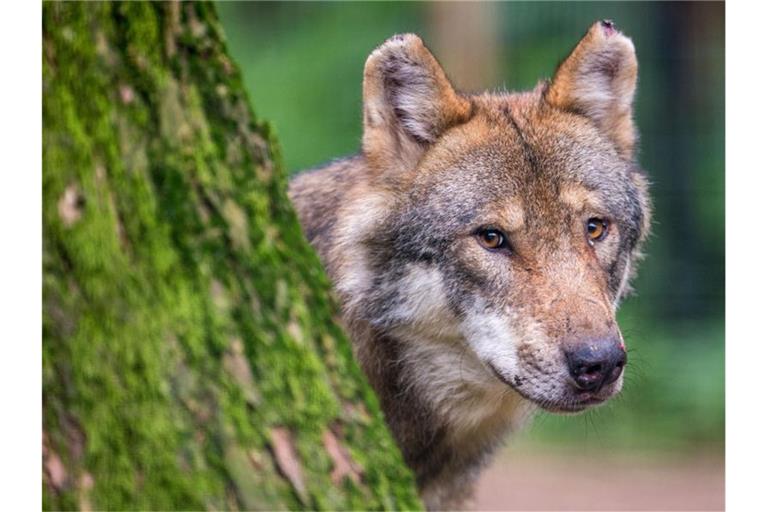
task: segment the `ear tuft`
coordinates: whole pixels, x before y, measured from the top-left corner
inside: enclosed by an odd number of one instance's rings
[[[425,146],[435,142],[446,129],[467,119],[470,109],[470,103],[456,93],[441,67],[419,37],[413,34],[402,34],[391,37],[370,54],[365,65],[363,89],[364,113],[364,133],[363,150],[369,154],[401,150],[405,146]],[[415,154],[414,147],[405,147]]]
[[[634,151],[636,134],[632,118],[632,108],[637,76],[637,63],[633,42],[617,30],[613,22],[609,20],[603,20],[595,23],[558,68],[545,96],[546,102],[557,108],[582,114],[592,119],[603,133],[613,141],[622,157],[631,158]]]

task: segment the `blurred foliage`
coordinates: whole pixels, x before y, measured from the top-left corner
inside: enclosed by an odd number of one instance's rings
[[[625,2],[516,2],[474,4],[473,8],[490,10],[488,31],[497,38],[495,79],[484,86],[491,89],[525,90],[548,76],[594,20],[610,18],[634,41],[641,66],[635,114],[641,136],[640,163],[651,176],[654,205],[654,233],[646,249],[647,256],[634,283],[637,293],[622,306],[621,322],[632,353],[624,398],[581,419],[541,416],[534,424],[532,439],[599,439],[607,445],[630,446],[635,443],[662,448],[668,445],[711,443],[722,446],[724,429],[724,3]],[[426,3],[224,3],[219,6],[231,52],[242,68],[247,89],[260,117],[273,121],[282,145],[288,170],[295,172],[358,150],[361,133],[361,84],[363,64],[369,52],[393,33],[418,32],[442,61],[446,56],[434,43],[440,28],[438,10],[467,9],[467,5]],[[453,36],[467,39],[470,22]],[[599,435],[585,435],[585,428],[598,430]]]

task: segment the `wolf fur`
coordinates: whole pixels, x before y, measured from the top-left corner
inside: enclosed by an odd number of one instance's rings
[[[477,473],[506,434],[522,425],[535,407],[557,412],[577,412],[612,397],[621,389],[622,378],[589,397],[573,389],[563,355],[564,349],[605,336],[621,337],[615,318],[616,307],[626,291],[642,241],[648,233],[650,214],[646,177],[635,161],[636,133],[631,114],[638,65],[632,42],[607,21],[595,22],[551,78],[527,93],[459,94],[419,37],[411,34],[393,36],[372,53],[365,64],[363,87],[364,132],[361,153],[297,175],[288,189],[307,237],[318,252],[334,286],[357,357],[379,397],[389,425],[430,509],[459,508],[471,492]],[[509,246],[492,251],[479,242],[478,233],[491,227],[504,234]],[[589,218],[607,219],[607,235],[600,242],[588,239],[584,226]]]

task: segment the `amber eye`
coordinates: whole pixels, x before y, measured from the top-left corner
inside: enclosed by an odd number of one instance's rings
[[[500,249],[506,246],[506,239],[503,233],[495,229],[483,229],[478,234],[478,239],[481,245],[487,249]]]
[[[607,234],[608,228],[608,223],[606,220],[598,218],[590,218],[587,222],[587,233],[590,243],[603,240]]]

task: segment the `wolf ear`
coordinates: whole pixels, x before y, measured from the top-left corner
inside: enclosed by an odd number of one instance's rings
[[[632,158],[636,137],[635,128],[632,119],[632,107],[637,75],[637,62],[632,41],[616,30],[612,21],[604,20],[595,23],[558,68],[545,96],[546,102],[559,109],[576,112],[591,118],[602,132],[613,141],[619,152],[625,158]]]
[[[371,53],[365,65],[363,87],[364,121],[363,152],[369,157],[391,166],[396,163],[403,168],[413,166],[429,144],[434,143],[445,130],[468,119],[471,111],[470,102],[457,94],[440,65],[418,36],[411,34],[393,36]]]

